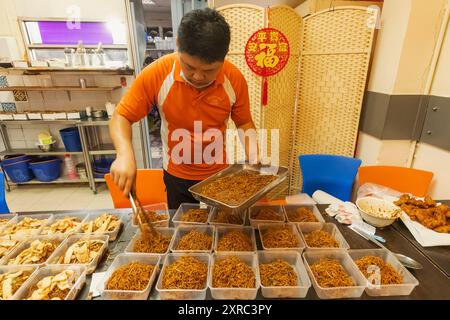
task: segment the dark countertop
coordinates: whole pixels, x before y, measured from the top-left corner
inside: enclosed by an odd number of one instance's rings
[[[419,285],[415,288],[409,296],[379,297],[370,297],[365,293],[358,299],[367,300],[385,299],[392,300],[406,300],[410,299],[433,300],[450,300],[450,277],[435,262],[441,259],[444,267],[449,261],[448,249],[442,248],[418,248],[404,233],[397,224],[377,231],[377,234],[385,238],[386,241],[385,246],[394,252],[401,253],[411,257],[421,263],[425,267],[420,270],[409,270],[413,275],[419,281]],[[97,210],[88,212],[115,212],[120,213],[125,216],[125,224],[119,234],[117,240],[109,244],[109,251],[99,264],[95,272],[101,272],[106,271],[108,267],[117,255],[124,252],[126,246],[133,236],[136,229],[130,225],[130,209],[120,209],[118,210]],[[338,223],[333,219],[324,214],[324,210],[328,205],[319,205],[318,207],[327,222],[331,222],[335,223],[352,249],[366,249],[377,248],[374,244],[357,234],[347,227]],[[87,276],[86,284],[78,296],[78,299],[89,299],[88,295],[91,280],[91,276]],[[315,300],[319,299],[312,285],[305,299]],[[150,300],[160,299],[155,289],[156,279],[149,297]],[[255,232],[258,249],[262,249],[258,232]],[[76,211],[61,211],[54,214],[68,214]],[[260,289],[256,299],[263,299]],[[206,299],[212,299],[208,289]],[[169,216],[173,217],[174,211],[171,211]],[[445,256],[441,250],[446,252]]]
[[[439,268],[443,272],[450,278],[450,246],[445,246],[423,247],[414,239],[414,237],[404,224],[400,221],[396,221],[393,225],[394,228],[411,243],[421,252],[429,258],[435,266]],[[450,205],[450,200],[441,200],[440,202],[445,204]]]

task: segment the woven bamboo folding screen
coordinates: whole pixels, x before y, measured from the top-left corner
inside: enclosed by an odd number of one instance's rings
[[[217,9],[225,18],[230,25],[231,33],[231,39],[229,51],[227,59],[240,69],[246,80],[248,85],[250,101],[250,107],[254,123],[257,128],[261,128],[261,94],[262,82],[260,77],[253,73],[246,63],[245,58],[245,47],[248,40],[254,32],[264,27],[266,22],[266,15],[265,8],[257,6],[242,4],[237,4],[222,7]],[[234,123],[230,120],[228,124],[228,128],[235,129]],[[235,152],[235,159],[238,157],[237,152]],[[242,156],[243,152],[239,155]]]
[[[290,178],[290,193],[297,193],[301,184],[301,176],[297,156],[304,154],[334,154],[352,157],[354,155],[362,102],[366,83],[375,28],[371,27],[376,18],[377,12],[358,7],[340,7],[335,9],[320,12],[304,19],[300,60],[300,73],[297,110],[295,120],[295,130],[291,157]]]
[[[367,76],[374,33],[374,28],[370,28],[370,22],[375,21],[377,13],[360,7],[341,7],[317,13],[303,20],[292,8],[285,6],[275,6],[270,9],[246,4],[236,4],[216,9],[225,17],[231,28],[231,39],[230,50],[227,58],[240,69],[247,81],[249,89],[252,116],[257,128],[272,129],[279,129],[280,143],[279,147],[280,165],[289,167],[290,173],[289,181],[279,187],[270,194],[269,198],[297,192],[302,182],[297,157],[302,154],[314,154],[321,153],[354,156],[361,107]],[[273,27],[284,33],[289,40],[291,55],[288,64],[279,74],[268,78],[268,104],[261,107],[262,79],[251,71],[245,61],[244,49],[247,41],[254,32],[264,27]],[[235,128],[230,120],[228,128]],[[270,133],[268,147],[270,155]]]
[[[285,6],[273,6],[268,11],[268,27],[272,27],[279,30],[286,36],[289,41],[290,49],[290,56],[288,64],[276,75],[268,78],[268,104],[262,107],[262,128],[279,130],[279,160],[281,166],[289,167],[293,142],[293,128],[295,116],[295,102],[297,85],[301,34],[299,31],[302,27],[302,19],[292,8]],[[287,195],[289,191],[289,178],[285,182],[268,194],[268,198],[276,198],[283,195]],[[270,132],[268,138],[269,146],[269,153],[271,155]]]

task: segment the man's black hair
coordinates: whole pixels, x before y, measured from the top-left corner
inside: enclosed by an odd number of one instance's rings
[[[179,51],[199,58],[206,63],[211,63],[224,60],[229,48],[230,40],[230,29],[228,24],[223,17],[215,10],[207,8],[205,9],[194,10],[187,13],[182,19],[178,31],[178,35]]]

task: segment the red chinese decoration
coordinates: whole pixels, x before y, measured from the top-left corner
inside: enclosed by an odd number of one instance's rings
[[[245,56],[247,64],[254,73],[264,77],[271,76],[276,74],[283,69],[289,60],[290,52],[289,42],[284,34],[278,30],[273,28],[265,28],[257,31],[253,34],[247,42],[245,49]]]
[[[290,53],[290,49],[288,40],[284,34],[278,30],[273,28],[265,28],[257,31],[253,34],[247,42],[245,49],[245,53],[246,63],[253,72],[260,76],[264,77],[263,85],[262,100],[263,105],[267,105],[267,88],[268,86],[266,77],[275,75],[285,67],[289,59]]]

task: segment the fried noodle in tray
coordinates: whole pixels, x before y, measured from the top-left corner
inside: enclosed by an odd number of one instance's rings
[[[261,165],[238,164],[234,164],[203,181],[191,187],[189,190],[196,199],[212,206],[240,211],[245,210],[255,203],[266,194],[285,180],[289,170],[285,167],[265,167]]]

